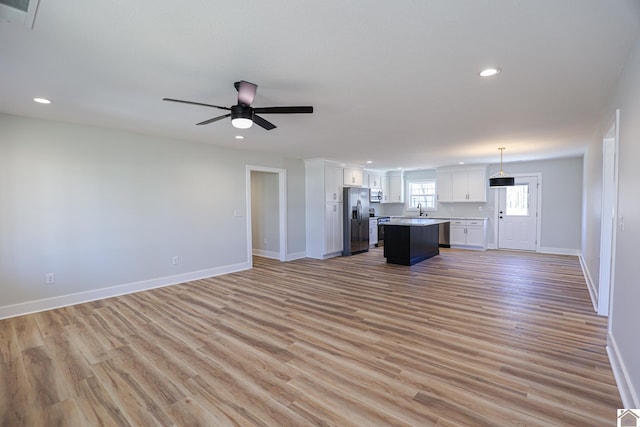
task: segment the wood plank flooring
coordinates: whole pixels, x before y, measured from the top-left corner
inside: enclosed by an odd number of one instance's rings
[[[256,257],[252,270],[0,321],[0,426],[512,426],[614,425],[621,403],[605,351],[606,319],[596,316],[576,257],[511,252],[442,250],[441,255],[410,267],[385,264],[381,248],[368,253],[323,261],[306,259],[285,263]]]

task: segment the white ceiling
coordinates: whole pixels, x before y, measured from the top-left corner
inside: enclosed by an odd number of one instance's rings
[[[324,157],[359,163],[372,160],[371,168],[427,168],[458,163],[496,163],[499,159],[498,146],[506,146],[505,162],[580,155],[591,138],[628,53],[639,33],[640,0],[417,0],[381,1],[353,0],[294,1],[272,0],[217,1],[207,0],[41,0],[32,30],[16,23],[0,22],[0,112],[115,128],[242,149],[282,153],[289,157]],[[314,105],[314,115],[266,115],[278,128],[268,132],[257,126],[241,133],[247,137],[241,142],[233,138],[238,132],[227,120],[199,127],[195,123],[226,113],[217,109],[163,102],[163,96],[227,106],[237,103],[233,82],[242,79],[257,83],[258,91],[253,106]],[[488,66],[501,66],[502,73],[490,79],[479,78],[478,71]],[[46,107],[31,101],[36,96],[51,98],[55,103]]]

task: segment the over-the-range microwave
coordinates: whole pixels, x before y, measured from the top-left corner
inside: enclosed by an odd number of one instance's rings
[[[382,190],[378,188],[371,188],[370,191],[370,202],[373,203],[380,203],[382,200]]]

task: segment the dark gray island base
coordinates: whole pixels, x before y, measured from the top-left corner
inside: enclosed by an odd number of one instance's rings
[[[385,238],[384,245],[384,255],[387,259],[387,263],[390,263],[410,266],[439,254],[439,224],[448,221],[442,220],[419,219],[404,219],[394,220],[384,225]]]

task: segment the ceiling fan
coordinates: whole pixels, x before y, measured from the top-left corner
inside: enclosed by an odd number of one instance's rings
[[[197,123],[197,125],[205,125],[211,123],[230,117],[234,127],[242,129],[250,128],[254,123],[268,131],[277,127],[273,124],[257,114],[286,114],[313,113],[313,106],[289,106],[267,107],[259,107],[255,108],[251,106],[256,93],[257,85],[246,81],[240,81],[233,84],[238,92],[237,104],[229,107],[182,100],[169,98],[163,98],[163,101],[175,102],[216,108],[230,111],[229,113]]]

